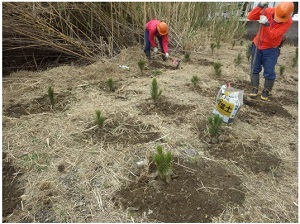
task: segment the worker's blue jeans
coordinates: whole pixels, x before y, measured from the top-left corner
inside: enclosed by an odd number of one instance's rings
[[[144,51],[147,57],[149,55],[150,57],[151,42],[150,44],[149,37],[149,32],[146,28],[145,31],[145,36],[144,34],[145,43],[145,47]],[[161,49],[163,49],[162,46],[162,37],[157,36],[157,38],[158,38]],[[162,51],[164,54],[163,50]]]
[[[279,55],[279,50],[281,50],[277,47],[275,48],[271,48],[263,50],[257,49],[257,54],[255,63],[253,64],[254,56],[256,47],[253,43],[252,45],[252,49],[251,66],[251,72],[252,70],[252,65],[253,67],[253,74],[259,74],[262,70],[262,66],[264,69],[263,76],[264,76],[266,80],[275,80],[276,76],[275,69],[275,65],[277,64],[277,60]]]

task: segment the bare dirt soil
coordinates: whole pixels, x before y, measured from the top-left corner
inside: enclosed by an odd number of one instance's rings
[[[2,79],[3,89],[2,121],[3,137],[2,173],[3,185],[3,222],[177,222],[298,222],[298,67],[292,68],[291,64],[296,46],[284,45],[278,61],[276,82],[269,101],[247,98],[250,89],[249,76],[249,63],[245,56],[246,42],[237,46],[225,43],[212,54],[208,46],[201,46],[201,52],[191,52],[189,62],[182,53],[170,54],[181,61],[178,70],[173,60],[163,61],[157,56],[146,62],[146,68],[142,73],[138,66],[138,61],[145,58],[141,46],[125,49],[114,59],[101,59],[96,63],[86,66],[62,66],[39,72],[20,71]],[[228,83],[233,87],[244,90],[244,103],[232,125],[222,124],[220,137],[210,138],[208,117],[212,116],[216,95],[221,85]],[[160,180],[156,174],[156,167],[152,161],[157,145],[161,145],[164,151],[171,151],[173,156],[173,174],[170,184]],[[156,78],[162,93],[161,99],[155,104],[151,98],[150,90],[152,79]],[[50,107],[47,91],[50,85],[54,88],[56,99],[54,107]],[[101,129],[95,122],[97,109],[106,119]],[[222,74],[218,77],[213,70],[213,62],[222,62]],[[233,61],[241,51],[244,62],[236,66]],[[111,77],[115,82],[115,90],[111,92],[106,82]],[[279,65],[286,65],[285,74],[279,75]],[[190,81],[193,76],[199,76],[199,82],[195,85]],[[129,65],[129,70],[120,69],[119,65]],[[261,77],[261,92],[263,81]]]

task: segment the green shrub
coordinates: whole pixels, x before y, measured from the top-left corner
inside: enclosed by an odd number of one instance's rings
[[[186,53],[184,56],[184,58],[185,62],[189,62],[190,60],[190,53]]]
[[[246,56],[249,62],[250,60],[252,48],[252,42],[251,42],[249,43],[248,43],[246,52]]]
[[[209,117],[208,119],[210,127],[209,128],[209,134],[212,136],[217,136],[219,134],[220,130],[221,127],[223,122],[223,118],[217,114],[216,113],[213,117]]]
[[[155,77],[152,81],[151,90],[151,97],[155,103],[158,101],[162,93],[162,90],[159,90],[158,85],[156,78]]]
[[[295,54],[292,60],[292,66],[293,68],[297,66],[298,62],[298,47],[296,47]]]
[[[52,108],[53,108],[55,103],[54,90],[50,85],[48,88],[48,95],[50,102]]]
[[[110,91],[114,92],[116,88],[115,87],[115,81],[111,78],[109,78],[106,82],[106,83],[108,86]]]
[[[162,180],[166,180],[166,177],[171,174],[172,170],[172,157],[171,152],[163,153],[163,149],[161,145],[157,146],[156,153],[154,156],[154,161],[159,175],[161,179]]]
[[[96,111],[96,123],[101,129],[103,127],[105,119],[102,115],[101,117],[101,111],[97,110]]]
[[[162,71],[158,70],[155,70],[152,72],[154,76],[157,76],[162,74]]]
[[[219,76],[220,76],[222,71],[221,72],[221,68],[222,64],[218,62],[217,63],[213,63],[213,67],[216,75]]]
[[[220,39],[218,39],[216,43],[216,48],[219,49],[221,48]]]

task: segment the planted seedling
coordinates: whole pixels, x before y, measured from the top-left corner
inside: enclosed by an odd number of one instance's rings
[[[157,76],[162,74],[162,71],[158,70],[154,70],[153,73],[154,76]]]
[[[190,53],[186,53],[184,57],[185,62],[189,62],[190,60]]]
[[[282,65],[280,65],[280,76],[283,76],[283,74],[285,70],[286,66]]]
[[[211,48],[212,56],[214,52],[214,48],[215,49],[217,45],[215,43],[211,43],[210,48]]]
[[[234,48],[235,44],[235,40],[233,40],[232,43],[232,50]]]
[[[156,149],[156,153],[154,156],[154,160],[159,176],[161,180],[165,180],[168,184],[171,179],[170,176],[172,172],[172,156],[170,151],[169,151],[165,153],[164,154],[162,146],[158,145]]]
[[[241,53],[238,53],[237,57],[234,59],[235,66],[237,66],[241,64],[242,63],[242,59],[243,59],[241,55]]]
[[[104,123],[105,119],[102,115],[101,117],[101,111],[97,110],[96,111],[96,124],[101,128],[102,128]]]
[[[213,65],[215,72],[216,75],[219,76],[221,75],[221,68],[222,64],[218,62],[214,63],[213,64]]]
[[[106,82],[106,83],[108,86],[110,91],[114,92],[116,88],[115,85],[115,81],[111,78],[109,78]]]
[[[162,90],[159,90],[158,85],[156,78],[155,77],[152,81],[151,90],[151,97],[153,100],[155,104],[159,99],[162,93]]]
[[[248,43],[248,44],[246,52],[246,56],[249,62],[251,56],[252,46],[252,42]]]
[[[55,100],[54,94],[54,90],[50,85],[48,88],[48,96],[50,101],[51,107],[52,108],[54,108]]]
[[[191,81],[195,87],[197,85],[199,81],[199,77],[195,75],[195,77],[194,75],[191,79]]]
[[[240,41],[240,46],[243,46],[243,40]]]
[[[219,49],[221,48],[220,40],[217,40],[216,44],[216,48]]]
[[[143,74],[143,70],[144,72],[146,62],[142,59],[140,59],[138,63],[138,64],[141,74]]]
[[[213,137],[218,135],[223,122],[223,118],[217,114],[216,114],[213,116],[208,118],[209,124],[210,125],[209,130],[209,134]]]

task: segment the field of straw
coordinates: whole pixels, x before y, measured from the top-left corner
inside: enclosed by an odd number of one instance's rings
[[[267,222],[298,223],[298,65],[293,63],[298,47],[287,44],[283,47],[276,67],[277,77],[269,102],[248,98],[250,66],[246,54],[249,42],[241,38],[219,40],[220,46],[212,51],[211,44],[219,41],[209,28],[196,31],[186,31],[190,35],[177,36],[178,32],[171,30],[170,55],[181,62],[178,69],[172,60],[163,61],[157,54],[149,62],[145,57],[142,44],[120,48],[117,54],[93,57],[102,53],[94,52],[81,51],[65,41],[64,49],[73,49],[84,58],[95,58],[87,65],[62,65],[38,71],[20,70],[2,78],[2,124],[3,222],[92,222],[96,223],[115,222]],[[233,88],[244,90],[244,103],[231,125],[222,124],[219,137],[211,138],[209,134],[209,121],[220,86],[229,82]],[[161,182],[156,175],[152,158],[158,145],[172,153],[173,175],[170,183]],[[25,3],[35,10],[48,7],[54,7],[38,15],[40,23],[43,13],[59,11],[61,16],[68,5],[34,4]],[[163,93],[155,105],[150,93],[154,77]],[[195,9],[200,5],[192,3],[175,3],[160,6],[172,6],[187,14],[186,8]],[[100,111],[105,120],[101,128],[96,122],[96,111]],[[118,8],[116,3],[92,6],[82,3],[82,7],[99,7]],[[51,106],[49,95],[49,86],[54,90],[55,103]],[[154,8],[139,3],[143,10],[159,14]],[[221,74],[217,75],[214,68],[215,63],[221,63]],[[114,80],[114,91],[108,84],[108,80]],[[144,70],[139,67],[140,61],[146,61]],[[121,69],[119,65],[127,65],[129,69]],[[6,3],[5,7],[12,7],[14,3]],[[222,29],[215,20],[216,29]],[[194,77],[199,78],[196,83],[191,81]],[[22,10],[21,3],[14,6]],[[129,13],[133,5],[127,4]],[[19,10],[15,18],[22,17]],[[105,52],[109,54],[111,48],[107,47]],[[117,19],[120,14],[112,14]],[[235,62],[240,55],[240,63]],[[141,27],[140,36],[144,33]],[[261,77],[261,92],[263,81]],[[165,10],[170,8],[160,7]]]

